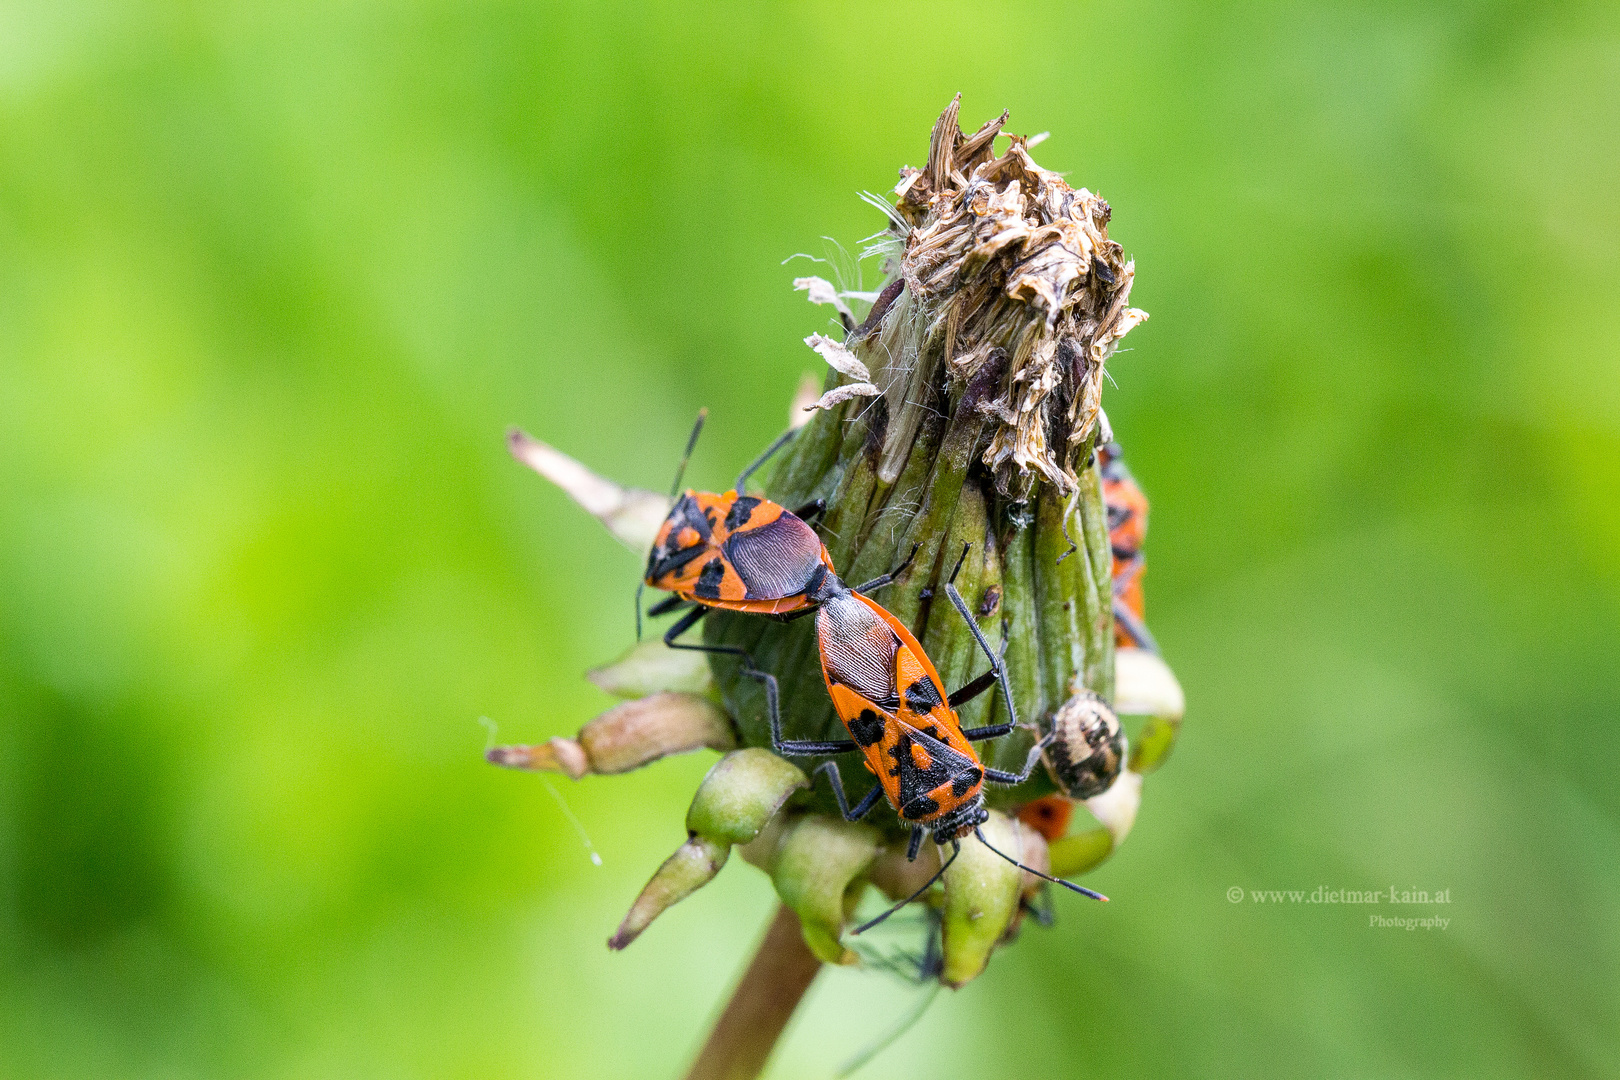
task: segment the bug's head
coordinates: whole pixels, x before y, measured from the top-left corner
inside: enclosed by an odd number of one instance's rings
[[[648,584],[660,586],[659,579],[681,568],[707,551],[712,537],[712,528],[703,507],[699,503],[694,492],[688,491],[677,500],[659,530],[649,553],[645,577]]]
[[[932,838],[936,844],[944,844],[954,839],[961,839],[989,820],[989,814],[981,792],[959,805],[931,824]]]

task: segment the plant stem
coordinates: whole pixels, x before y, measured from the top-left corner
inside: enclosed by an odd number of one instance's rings
[[[727,1006],[714,1025],[703,1048],[686,1076],[686,1080],[756,1080],[798,1005],[822,966],[805,944],[796,914],[781,904]]]

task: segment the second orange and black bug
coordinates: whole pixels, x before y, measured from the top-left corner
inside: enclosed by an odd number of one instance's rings
[[[858,752],[878,782],[851,808],[836,761],[826,761],[814,771],[827,774],[839,809],[847,820],[860,820],[885,796],[902,821],[912,827],[907,859],[915,857],[927,832],[937,844],[951,844],[953,853],[915,895],[855,930],[861,933],[925,892],[959,855],[961,839],[971,834],[998,856],[1031,873],[1102,901],[1101,894],[1030,868],[988,843],[980,827],[990,818],[982,793],[985,782],[1012,786],[1026,781],[1046,744],[1037,743],[1019,774],[989,768],[980,761],[971,743],[1007,735],[1018,723],[1004,666],[990,647],[954,584],[955,570],[944,591],[991,663],[990,671],[948,695],[932,663],[908,628],[880,605],[835,581],[817,595],[817,635],[827,690],[851,740],[785,741],[772,686],[766,685],[774,748],[786,756],[814,756]],[[1001,724],[962,730],[955,708],[999,683],[1010,718]]]

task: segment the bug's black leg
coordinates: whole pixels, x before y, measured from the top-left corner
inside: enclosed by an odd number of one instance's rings
[[[816,774],[824,772],[828,773],[831,791],[844,818],[849,821],[860,821],[875,805],[882,793],[881,785],[874,785],[852,810],[849,806],[836,761],[827,761],[812,771],[812,783]]]
[[[852,933],[857,935],[879,924],[899,910],[922,896],[938,880],[957,858],[961,851],[960,841],[952,840],[953,851],[950,858],[944,861],[939,869],[914,894],[894,905],[880,915],[856,928]]]
[[[646,610],[646,615],[650,617],[658,617],[680,609],[691,602],[678,595],[672,595],[659,602]]]
[[[817,756],[850,752],[858,749],[853,741],[786,741],[782,739],[778,683],[774,676],[757,668],[750,654],[739,646],[682,643],[674,640],[714,609],[700,606],[689,612],[667,631],[664,637],[665,644],[672,648],[738,657],[739,673],[760,682],[764,687],[774,751],[785,756]]]
[[[824,515],[827,507],[825,499],[816,499],[792,511],[794,515],[808,522],[818,519]]]
[[[991,663],[991,670],[1000,684],[1010,719],[1000,725],[976,729],[968,737],[971,741],[997,737],[1011,731],[1018,723],[1015,705],[1004,665],[991,648],[961,595],[952,582],[947,582],[945,588],[947,596],[965,620],[971,633]],[[958,571],[962,562],[960,558],[957,565]]]
[[[1137,646],[1158,655],[1160,651],[1155,639],[1144,623],[1121,601],[1117,599],[1113,602],[1113,614],[1116,624],[1125,631]]]
[[[729,647],[678,643],[675,639],[693,626],[709,613],[710,608],[698,606],[688,612],[665,632],[663,639],[665,645],[672,648],[706,652],[742,652],[742,650]]]
[[[984,779],[989,782],[1007,786],[1017,785],[1027,780],[1051,738],[1049,733],[1031,748],[1022,771],[1016,774],[987,767],[984,770]]]
[[[852,591],[860,593],[868,592],[887,585],[891,583],[910,566],[920,548],[920,544],[915,544],[906,559],[895,569],[879,577],[860,585],[853,587]]]
[[[997,683],[997,672],[993,669],[982,674],[949,695],[946,703],[954,710],[975,699]]]
[[[954,709],[975,699],[996,682],[997,674],[996,669],[992,668],[961,687],[947,698],[949,706]],[[997,661],[1004,664],[1008,642],[1004,631],[1002,644]],[[978,735],[977,739],[970,737],[969,741],[986,738],[997,737],[994,735]],[[991,731],[995,728],[969,729],[973,732]]]
[[[918,854],[924,837],[925,830],[921,826],[912,828],[907,850],[907,862],[914,861]]]
[[[743,494],[745,484],[748,478],[761,467],[783,446],[795,436],[797,429],[789,429],[780,436],[739,475],[734,488],[739,497]]]
[[[1029,900],[1021,900],[1021,908],[1029,913],[1039,925],[1045,928],[1049,928],[1055,924],[1054,909],[1051,899],[1049,890],[1043,887],[1038,894],[1039,903]]]

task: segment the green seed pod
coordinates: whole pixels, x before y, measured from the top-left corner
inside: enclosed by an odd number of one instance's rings
[[[587,671],[586,678],[603,691],[623,699],[636,699],[667,691],[706,695],[712,691],[713,680],[706,658],[698,652],[668,648],[661,640],[652,639],[638,643],[616,661]]]
[[[914,895],[940,868],[939,848],[931,844],[924,844],[915,860],[906,860],[906,844],[892,842],[881,849],[868,873],[869,880],[891,900],[897,900]]]
[[[1159,655],[1144,649],[1122,648],[1117,651],[1115,662],[1117,671],[1116,710],[1123,715],[1153,716],[1180,723],[1185,711],[1185,698],[1181,687],[1173,672]]]
[[[794,790],[807,784],[802,771],[763,748],[747,748],[726,755],[709,771],[697,791],[687,815],[688,840],[653,874],[608,945],[617,951],[627,946],[662,912],[712,880],[726,862],[733,844],[754,840]]]
[[[701,836],[692,836],[669,858],[661,865],[638,896],[616,932],[608,941],[608,947],[615,951],[624,949],[644,931],[657,916],[713,879],[729,858],[730,845]]]
[[[1003,938],[1018,911],[1024,873],[971,836],[961,841],[961,850],[944,874],[943,946],[944,964],[941,979],[947,985],[957,989],[979,975],[986,967],[991,951]],[[1021,856],[1028,831],[1021,833],[1007,817],[994,812],[981,829],[990,843],[1015,858]]]
[[[1063,837],[1051,843],[1049,849],[1052,873],[1058,876],[1069,877],[1080,875],[1090,871],[1107,859],[1114,849],[1114,837],[1107,828],[1096,828],[1082,833]]]
[[[1132,771],[1146,775],[1160,767],[1173,749],[1185,710],[1185,701],[1182,689],[1173,672],[1157,654],[1141,649],[1127,648],[1118,650],[1118,711],[1123,714],[1148,716],[1132,747],[1129,766]]]
[[[1131,751],[1129,764],[1132,771],[1144,775],[1148,774],[1158,769],[1168,757],[1176,740],[1179,724],[1159,717],[1150,717],[1144,724]]]
[[[714,765],[701,784],[686,815],[687,831],[732,844],[752,841],[794,790],[809,785],[805,775],[799,768],[763,748],[745,748],[728,754]]]
[[[798,914],[806,944],[817,957],[827,963],[853,964],[858,958],[840,943],[843,928],[862,887],[856,879],[870,866],[877,852],[879,834],[875,828],[820,814],[811,814],[801,817],[781,839],[774,861],[773,882],[780,900]]]
[[[561,772],[577,780],[588,773],[615,774],[632,770],[666,756],[706,748],[726,750],[736,746],[735,735],[724,713],[709,698],[683,693],[659,693],[618,705],[585,724],[574,741],[557,736],[543,744],[493,747],[485,754],[489,762],[521,770]]]
[[[1133,826],[1141,803],[1142,774],[1128,769],[1121,773],[1115,784],[1102,794],[1087,800],[1084,805],[1112,836],[1113,846],[1117,848],[1125,840]]]

